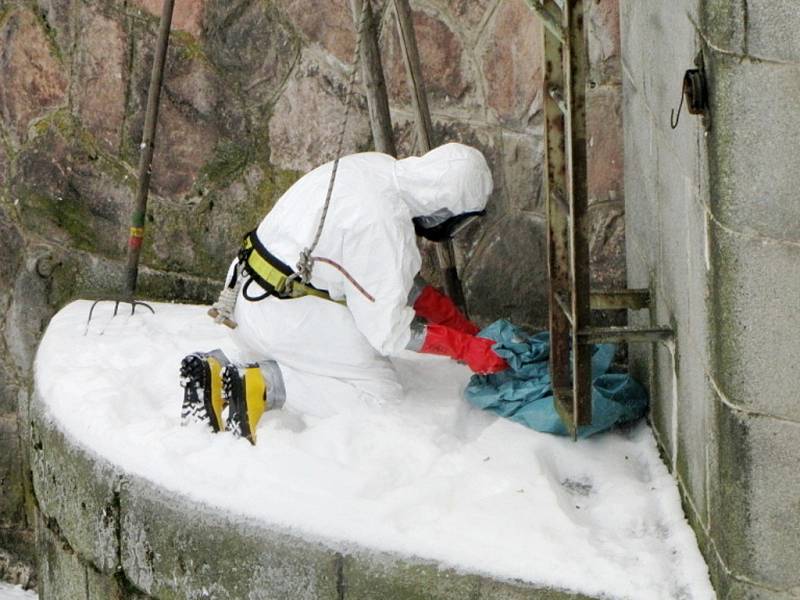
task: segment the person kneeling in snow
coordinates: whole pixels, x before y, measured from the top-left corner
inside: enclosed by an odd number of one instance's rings
[[[265,410],[286,404],[303,413],[324,417],[351,406],[401,399],[403,391],[389,357],[401,356],[409,350],[448,356],[467,364],[475,373],[493,373],[508,367],[492,350],[493,340],[476,337],[478,328],[460,313],[451,300],[420,279],[421,258],[414,233],[436,241],[449,239],[471,219],[482,214],[493,186],[491,174],[482,153],[467,145],[449,143],[420,156],[400,160],[374,151],[340,158],[327,214],[322,211],[335,163],[324,164],[302,177],[283,195],[255,231],[245,237],[243,247],[228,273],[226,289],[209,313],[233,327],[234,340],[251,363],[232,365],[220,351],[194,353],[182,360],[181,373],[184,388],[183,421],[205,421],[216,431],[226,429],[255,443],[257,423]],[[303,252],[322,223],[321,233],[308,261],[303,262]],[[289,267],[301,256],[299,271],[308,266],[305,279]],[[229,404],[227,423],[223,423],[222,412],[225,402]]]

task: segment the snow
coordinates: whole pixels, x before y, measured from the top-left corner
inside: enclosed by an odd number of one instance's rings
[[[21,586],[8,584],[6,583],[0,582],[0,600],[37,600],[38,596],[35,592],[23,589]]]
[[[456,569],[617,598],[688,600],[714,598],[708,572],[684,516],[676,484],[659,457],[653,434],[646,424],[578,442],[535,432],[469,406],[460,396],[469,378],[468,369],[437,356],[396,363],[408,393],[404,402],[321,419],[280,410],[267,413],[259,426],[257,447],[227,434],[213,434],[199,425],[179,426],[182,393],[177,374],[181,358],[190,352],[220,347],[233,359],[238,355],[224,328],[206,316],[204,307],[154,303],[156,314],[111,315],[111,303],[100,305],[84,337],[89,302],[77,301],[54,316],[41,343],[36,360],[36,387],[61,428],[79,443],[130,472],[183,495],[338,547],[361,546],[434,560]]]

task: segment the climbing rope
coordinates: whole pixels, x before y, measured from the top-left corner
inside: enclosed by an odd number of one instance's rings
[[[359,63],[361,46],[367,14],[366,5],[370,0],[363,0],[359,17],[357,21],[356,42],[345,98],[345,110],[338,137],[336,153],[321,215],[311,245],[301,251],[295,270],[286,280],[287,288],[298,279],[304,284],[310,284],[314,263],[318,261],[331,265],[342,273],[369,301],[374,302],[374,298],[340,265],[330,259],[314,256],[313,253],[319,242],[327,215],[344,143],[344,139],[349,118],[352,94]],[[226,283],[217,300],[207,312],[217,322],[232,328],[237,326],[233,316],[236,301],[245,278],[244,265],[241,261],[237,265],[231,281]]]
[[[340,160],[350,111],[352,93],[360,57],[360,51],[367,14],[366,5],[370,0],[363,0],[357,24],[356,36],[357,40],[352,61],[345,102],[345,111],[339,133],[336,154],[330,177],[325,200],[319,222],[312,243],[301,252],[295,271],[287,280],[288,284],[299,278],[305,284],[309,285],[315,260],[319,258],[312,255],[320,239],[327,215]]]

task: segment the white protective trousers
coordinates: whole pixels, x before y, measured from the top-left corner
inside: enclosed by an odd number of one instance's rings
[[[398,160],[380,153],[362,153],[341,158],[330,204],[315,255],[339,263],[368,294],[361,293],[339,270],[324,262],[315,262],[310,283],[344,304],[310,296],[286,300],[272,296],[252,302],[239,295],[234,314],[238,327],[232,332],[247,361],[275,360],[281,369],[286,390],[286,407],[311,415],[324,416],[366,405],[400,401],[403,391],[389,357],[406,355],[414,312],[407,301],[421,263],[412,218],[446,211],[454,215],[483,210],[492,188],[492,177],[482,153],[462,144],[446,144],[422,156]],[[330,162],[303,176],[282,196],[256,230],[260,242],[282,262],[294,269],[302,250],[311,244],[319,222],[332,167]],[[252,296],[263,292],[254,282],[247,292]]]

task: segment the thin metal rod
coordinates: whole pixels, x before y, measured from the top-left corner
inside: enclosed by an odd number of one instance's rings
[[[433,147],[433,127],[425,89],[410,7],[408,0],[394,0],[399,36],[406,67],[407,75],[416,117],[417,132],[420,149],[425,153]],[[467,308],[462,286],[457,272],[452,241],[448,240],[436,245],[437,262],[441,273],[446,293],[463,312],[467,315]]]
[[[614,342],[643,343],[666,342],[673,339],[674,333],[672,329],[660,327],[648,328],[618,327],[607,327],[605,328],[589,328],[578,332],[577,334],[581,344],[604,343]]]
[[[596,290],[591,292],[590,300],[592,310],[602,310],[631,309],[635,310],[648,308],[650,304],[650,291],[647,289],[623,289],[619,290]]]
[[[412,101],[416,117],[416,125],[419,144],[422,151],[426,152],[433,147],[432,134],[433,127],[422,75],[421,66],[413,23],[410,5],[407,0],[394,0],[395,11],[401,47],[403,53]]]
[[[136,292],[139,262],[144,233],[146,208],[150,183],[152,160],[155,144],[155,134],[158,117],[160,96],[174,4],[174,0],[164,0],[163,4],[157,43],[149,86],[142,142],[140,146],[141,152],[138,169],[137,191],[131,219],[131,225],[128,246],[125,286],[123,292],[124,297],[132,298]]]
[[[360,44],[360,54],[362,69],[362,75],[364,82],[375,150],[396,157],[396,150],[393,133],[386,84],[380,54],[374,16],[370,0],[351,0],[352,15],[361,15],[364,9],[363,26],[360,30],[356,23],[356,29],[362,37]]]

